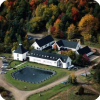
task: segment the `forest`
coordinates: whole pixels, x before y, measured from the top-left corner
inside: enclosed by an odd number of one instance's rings
[[[76,36],[82,36],[84,39],[84,41],[90,41],[95,43],[100,43],[100,8],[99,4],[95,2],[92,0],[7,0],[1,5],[0,10],[0,52],[10,52],[18,47],[19,40],[21,39],[23,44],[25,48],[29,50],[29,41],[27,38],[27,32],[29,32],[35,34],[42,33],[43,31],[47,31],[47,34],[51,34],[54,37],[59,38],[63,38],[69,40],[75,37]]]

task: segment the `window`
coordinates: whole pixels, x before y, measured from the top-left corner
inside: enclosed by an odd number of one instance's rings
[[[19,54],[17,54],[17,57],[19,57]]]

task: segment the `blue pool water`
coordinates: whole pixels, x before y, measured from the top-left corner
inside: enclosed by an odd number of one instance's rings
[[[26,67],[20,69],[12,73],[12,77],[18,80],[25,81],[23,82],[37,83],[41,82],[46,80],[55,74],[55,71],[48,70],[44,69],[42,69],[35,67],[26,66]]]

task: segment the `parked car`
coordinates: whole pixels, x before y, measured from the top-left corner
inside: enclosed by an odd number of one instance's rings
[[[76,70],[78,69],[78,67],[74,67],[71,69]]]
[[[63,82],[60,83],[64,84],[68,83],[68,80],[67,80]]]
[[[1,64],[4,66],[8,66],[10,64],[6,63]]]
[[[2,71],[1,70],[0,74],[6,74],[6,72]]]
[[[68,67],[68,70],[70,70],[75,66],[73,65],[72,65]]]
[[[3,56],[0,56],[0,58],[5,59],[7,57]]]
[[[7,68],[9,66],[2,66],[1,69],[3,68]]]

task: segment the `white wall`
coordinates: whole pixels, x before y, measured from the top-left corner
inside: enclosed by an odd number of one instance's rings
[[[91,52],[85,55],[89,56],[93,54],[93,52]]]
[[[23,59],[26,60],[26,56],[27,52],[23,54],[13,53],[14,59],[15,60],[23,61]]]
[[[57,62],[52,60],[45,59],[34,57],[29,56],[29,60],[30,62],[34,62],[44,64],[52,66],[57,66]]]
[[[57,62],[59,59],[56,61],[45,59],[34,57],[29,56],[29,60],[30,62],[34,62],[48,65],[57,67]],[[66,63],[64,63],[61,61],[63,65],[63,68],[68,68],[67,64],[68,63],[68,61],[71,66],[71,62],[72,60],[68,57],[67,61],[66,62]]]
[[[70,57],[69,56],[66,62],[66,66],[69,61],[69,65],[71,65],[71,61],[72,61]],[[67,67],[68,69],[68,66]]]
[[[78,50],[83,47],[80,45],[80,44],[79,42],[76,48],[76,50]]]
[[[75,51],[79,49],[80,48],[82,48],[82,46],[78,43],[76,47],[77,48],[73,48],[65,47],[62,48],[66,48],[70,50]],[[58,46],[56,42],[56,44],[59,51],[61,47]]]
[[[54,43],[54,41],[51,42],[45,45],[40,48],[42,50],[50,46],[51,46],[52,43]]]
[[[40,48],[38,44],[35,42],[30,46],[35,47],[33,48],[37,50],[37,48]]]
[[[35,48],[33,49],[39,50],[42,50],[50,46],[51,46],[52,43],[54,43],[54,41],[51,42],[41,47],[35,42],[31,45]],[[37,49],[37,48],[38,48],[39,49]]]

